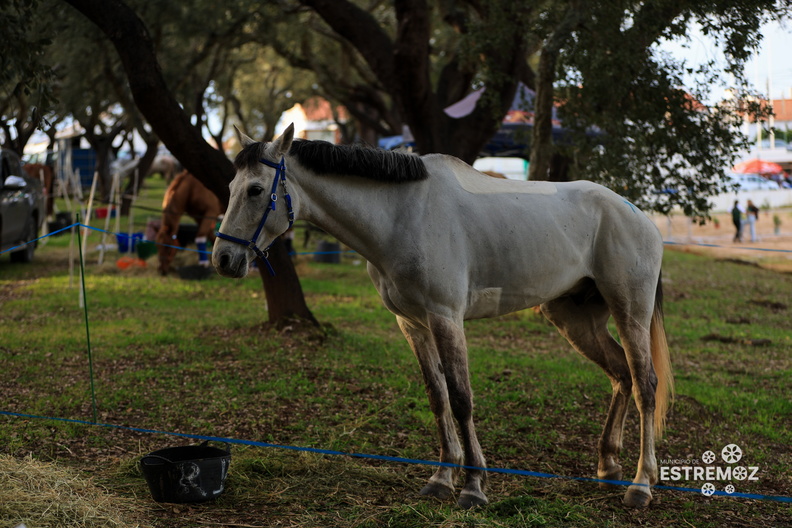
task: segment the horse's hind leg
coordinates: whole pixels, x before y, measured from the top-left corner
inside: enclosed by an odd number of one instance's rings
[[[440,447],[440,462],[448,464],[462,465],[464,455],[458,438],[450,405],[447,387],[436,345],[428,329],[414,325],[401,317],[397,317],[398,323],[419,362],[431,410],[434,414],[439,433]],[[457,468],[440,466],[420,493],[442,499],[450,498],[454,493],[455,480],[460,470]]]
[[[652,315],[651,308],[634,301],[633,303],[611,304],[619,307],[613,310],[614,319],[623,345],[633,381],[633,395],[640,415],[641,443],[637,473],[624,498],[624,504],[634,507],[647,507],[652,497],[650,486],[657,482],[657,464],[655,456],[655,423],[656,393],[658,381],[652,360],[650,327]],[[647,306],[654,306],[654,302],[647,302]]]
[[[632,387],[630,371],[623,349],[613,338],[606,327],[611,312],[597,293],[585,300],[571,297],[563,297],[542,305],[542,311],[577,351],[601,367],[609,377],[612,387],[612,398],[603,430],[598,445],[598,478],[603,480],[620,481],[623,474],[619,459],[619,454],[622,447],[623,428],[628,408]]]
[[[634,507],[647,507],[652,497],[650,486],[657,482],[657,465],[655,455],[655,399],[658,380],[652,362],[650,328],[654,306],[654,291],[645,289],[636,283],[612,288],[606,292],[597,291],[592,284],[588,297],[572,296],[549,304],[545,309],[554,321],[560,320],[562,331],[576,348],[602,366],[614,382],[614,397],[601,444],[607,446],[611,442],[607,437],[612,436],[624,419],[622,407],[626,409],[626,393],[630,386],[640,415],[641,437],[640,453],[637,472],[624,497],[624,504]],[[613,345],[604,346],[612,340],[606,328],[606,309],[610,310],[621,339],[623,354],[617,354]],[[608,456],[608,447],[600,452],[600,456]],[[616,394],[616,386],[625,396]],[[580,303],[580,307],[574,308],[575,300]],[[607,468],[608,461],[600,462]]]
[[[216,220],[214,218],[204,217],[198,219],[198,227],[195,240],[196,245],[199,255],[199,265],[205,266],[209,267],[209,256],[210,252],[207,251],[207,242],[214,228]]]

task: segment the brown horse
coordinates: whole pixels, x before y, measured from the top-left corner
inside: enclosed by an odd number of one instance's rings
[[[177,236],[181,215],[186,214],[193,218],[198,225],[196,236],[196,241],[199,251],[205,251],[207,239],[214,240],[214,228],[219,216],[225,211],[217,197],[195,177],[186,170],[177,175],[167,188],[163,201],[163,211],[161,225],[157,235],[156,241],[158,245],[159,270],[162,275],[166,275],[169,271],[177,249],[173,246],[178,245]],[[208,258],[202,253],[199,258],[201,262],[208,262]]]

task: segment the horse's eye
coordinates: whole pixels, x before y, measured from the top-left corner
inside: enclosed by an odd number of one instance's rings
[[[259,196],[264,190],[262,187],[258,186],[253,186],[248,189],[248,194],[250,197]]]

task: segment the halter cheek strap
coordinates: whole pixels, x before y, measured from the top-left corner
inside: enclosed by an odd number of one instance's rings
[[[289,228],[293,227],[294,219],[294,213],[291,198],[286,187],[286,178],[285,180],[286,169],[283,156],[278,164],[262,158],[258,160],[263,164],[276,169],[275,177],[272,184],[269,203],[265,210],[256,230],[252,237],[248,240],[243,239],[222,233],[217,231],[216,236],[221,239],[242,245],[250,249],[264,262],[272,276],[275,276],[275,272],[268,259],[267,253],[269,246],[263,251],[258,247],[256,242],[267,220],[269,213],[276,210],[277,196],[277,189],[279,182],[283,185],[289,223]]]

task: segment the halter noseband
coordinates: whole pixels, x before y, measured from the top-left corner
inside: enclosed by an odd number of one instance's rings
[[[269,262],[267,253],[269,246],[263,251],[258,247],[256,242],[260,234],[263,229],[270,211],[276,211],[277,193],[278,182],[281,182],[284,189],[284,196],[286,203],[290,229],[293,225],[294,221],[294,213],[291,198],[286,187],[286,181],[285,177],[286,169],[283,156],[278,164],[262,158],[258,160],[263,164],[276,169],[275,177],[272,185],[269,203],[265,210],[257,228],[250,240],[246,240],[222,233],[218,230],[215,235],[221,239],[242,245],[251,250],[265,263],[271,275],[275,276],[274,270]]]

